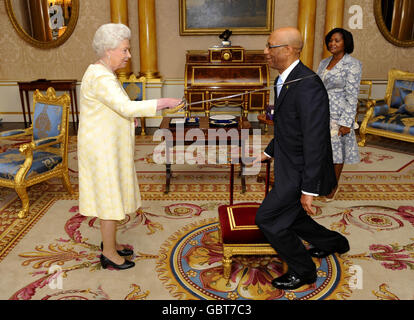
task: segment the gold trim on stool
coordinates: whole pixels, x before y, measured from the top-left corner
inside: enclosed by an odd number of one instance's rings
[[[238,205],[230,207],[227,208],[228,216],[229,220],[230,228],[232,231],[239,230],[257,230],[259,229],[257,225],[247,225],[237,226],[235,221],[233,212],[233,208],[235,209],[249,207],[255,207],[259,208],[261,206],[258,204],[256,205]]]

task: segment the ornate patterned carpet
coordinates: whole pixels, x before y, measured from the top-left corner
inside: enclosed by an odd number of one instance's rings
[[[164,165],[154,163],[152,153],[157,143],[148,137],[137,137],[136,162],[143,204],[140,210],[126,218],[118,227],[119,241],[134,248],[136,267],[125,271],[101,270],[99,259],[100,230],[98,220],[81,216],[78,209],[77,194],[69,197],[58,178],[29,188],[31,209],[27,218],[21,220],[16,217],[21,204],[13,189],[0,188],[0,272],[0,299],[42,300],[61,299],[121,299],[157,300],[174,299],[289,300],[293,299],[386,300],[414,300],[414,155],[373,145],[360,149],[362,160],[360,164],[345,167],[336,201],[330,203],[314,202],[318,212],[314,218],[320,223],[345,235],[350,241],[351,249],[348,253],[315,260],[318,270],[318,280],[315,285],[303,287],[293,291],[276,290],[270,284],[271,279],[282,273],[281,263],[277,256],[237,256],[233,262],[230,285],[223,282],[221,265],[222,251],[218,236],[217,206],[229,202],[229,168],[222,165],[175,165],[170,194],[164,194],[165,182]],[[236,178],[235,201],[262,201],[265,187],[252,176],[247,178],[247,193],[241,194],[240,180]],[[70,179],[77,191],[76,137],[71,136],[70,159]],[[19,141],[2,144],[2,150],[15,146]]]

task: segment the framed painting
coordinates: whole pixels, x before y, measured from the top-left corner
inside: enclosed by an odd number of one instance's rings
[[[231,30],[233,34],[268,34],[273,31],[274,19],[274,0],[179,0],[180,35],[199,35],[220,34],[226,29]]]

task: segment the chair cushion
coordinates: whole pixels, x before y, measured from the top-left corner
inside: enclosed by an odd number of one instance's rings
[[[414,117],[407,113],[391,113],[386,115],[382,115],[374,118],[368,124],[368,126],[374,128],[399,133],[409,134],[414,136]]]
[[[4,131],[0,133],[0,137],[7,137],[16,135],[25,133],[25,130],[19,129],[14,130]]]
[[[14,180],[17,172],[25,160],[25,156],[16,149],[12,149],[0,154],[0,178]],[[33,162],[31,167],[27,175],[26,174],[26,179],[35,175],[45,172],[54,168],[58,164],[62,162],[62,157],[58,155],[52,153],[46,152],[36,152],[36,150],[33,154]]]
[[[221,230],[222,238],[224,244],[253,244],[268,243],[263,234],[255,223],[256,212],[260,206],[260,203],[239,203],[237,204],[219,206],[218,211]]]
[[[381,116],[379,115],[384,115],[388,114],[389,110],[389,106],[384,102],[382,103],[376,103],[374,109],[374,117]]]
[[[412,117],[414,116],[414,109],[412,112],[411,109],[408,109],[406,104],[401,105],[400,107],[396,112],[396,113],[407,114]]]
[[[394,86],[391,99],[390,106],[392,108],[396,108],[398,109],[404,102],[405,97],[413,91],[414,91],[414,81],[402,80],[395,80]]]

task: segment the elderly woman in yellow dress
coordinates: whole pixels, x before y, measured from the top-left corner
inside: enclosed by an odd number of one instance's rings
[[[142,101],[131,101],[119,82],[114,72],[119,69],[125,67],[128,60],[131,56],[129,51],[131,31],[128,27],[122,24],[115,24],[111,23],[103,25],[96,31],[92,45],[98,57],[98,61],[87,68],[82,80],[80,96],[80,121],[78,135],[79,195],[79,210],[82,215],[98,217],[100,221],[102,240],[101,244],[102,252],[100,259],[103,268],[110,266],[116,269],[127,269],[133,267],[135,263],[124,258],[134,253],[116,242],[116,228],[118,221],[123,220],[127,214],[135,212],[141,205],[140,195],[134,161],[135,126],[134,121],[135,117],[155,116],[157,110],[175,107],[180,103],[180,99],[165,98]]]

